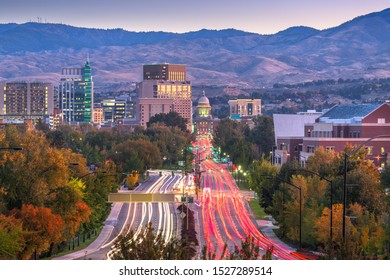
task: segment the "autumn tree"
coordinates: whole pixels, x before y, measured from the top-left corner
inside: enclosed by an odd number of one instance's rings
[[[65,185],[68,181],[71,171],[69,160],[78,159],[78,156],[73,156],[68,150],[60,150],[49,146],[44,135],[38,132],[26,132],[23,137],[12,135],[8,135],[9,141],[17,141],[17,146],[22,146],[24,150],[16,153],[8,153],[3,156],[0,162],[0,181],[5,191],[5,198],[9,210],[16,208],[21,208],[22,204],[32,204],[38,206],[43,206],[50,197],[53,188]]]
[[[54,214],[52,213],[51,209],[44,207],[38,207],[31,205],[27,205],[23,204],[20,210],[18,209],[13,210],[12,213],[17,218],[22,220],[24,233],[25,246],[21,254],[21,259],[27,259],[31,258],[35,251],[39,255],[45,252],[49,251],[51,244],[59,244],[63,239],[62,231],[64,227],[64,223],[60,215]]]
[[[0,259],[17,259],[19,254],[22,252],[25,245],[24,234],[22,226],[22,221],[12,216],[7,216],[0,214]]]
[[[129,174],[126,176],[126,184],[127,184],[129,188],[134,188],[134,187],[138,181],[139,177],[139,173],[138,172],[134,172]]]

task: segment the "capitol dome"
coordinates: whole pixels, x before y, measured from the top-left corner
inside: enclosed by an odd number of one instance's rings
[[[198,101],[198,105],[208,105],[210,104],[209,99],[205,96],[205,92],[203,90],[203,96],[200,97]]]

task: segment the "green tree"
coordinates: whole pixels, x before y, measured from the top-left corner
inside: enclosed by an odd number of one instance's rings
[[[255,144],[251,142],[250,135],[250,131],[249,126],[243,123],[228,119],[222,120],[221,121],[214,131],[213,140],[213,147],[220,147],[222,151],[227,153],[232,161],[237,165],[241,165],[246,168],[254,159],[258,158],[258,152],[257,148]]]
[[[7,216],[0,214],[0,259],[17,259],[19,254],[22,252],[25,245],[24,237],[23,234],[22,221],[11,216]]]
[[[161,232],[156,234],[150,222],[148,225],[140,234],[136,235],[132,229],[126,234],[119,237],[114,245],[113,254],[111,255],[111,259],[118,260],[169,260],[186,259],[186,255],[183,246],[182,242],[176,239],[173,239],[166,243]]]
[[[161,123],[169,127],[179,127],[182,131],[186,131],[187,129],[187,119],[181,117],[177,112],[173,111],[172,112],[166,113],[162,113],[152,116],[147,124],[148,127],[155,123]]]
[[[272,148],[275,144],[273,119],[268,116],[259,116],[253,119],[255,125],[251,132],[251,136],[252,140],[257,146],[260,154],[265,154],[263,155],[268,156],[272,150]]]
[[[156,168],[161,167],[162,161],[162,157],[158,148],[155,144],[148,140],[140,139],[138,140],[128,140],[120,144],[116,145],[114,149],[111,152],[110,156],[116,164],[121,166],[123,170],[127,170],[132,171],[132,170],[143,171],[147,168]]]
[[[273,179],[278,175],[279,171],[276,166],[272,165],[268,160],[263,157],[261,160],[255,160],[252,164],[249,174],[249,184],[252,188],[258,195],[260,204],[269,214],[270,209],[273,205],[273,199],[274,193],[278,190],[279,182]]]

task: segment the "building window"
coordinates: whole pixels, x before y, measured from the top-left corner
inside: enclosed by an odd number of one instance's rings
[[[336,150],[335,149],[335,147],[333,146],[326,146],[326,151],[328,152]]]
[[[366,146],[365,148],[367,151],[367,155],[373,155],[373,147],[371,146]]]
[[[307,152],[310,153],[314,153],[314,146],[307,146]]]
[[[378,118],[377,122],[379,123],[377,124],[382,124],[386,123],[385,118]]]
[[[286,143],[281,143],[280,146],[280,150],[288,150],[288,147]]]

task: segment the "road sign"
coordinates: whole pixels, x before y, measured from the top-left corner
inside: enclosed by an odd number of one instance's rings
[[[180,215],[180,216],[183,220],[186,216],[186,215],[183,211]]]
[[[186,197],[184,196],[181,197],[181,202],[184,203],[186,202]]]
[[[184,161],[178,161],[178,165],[180,166],[184,166]]]

